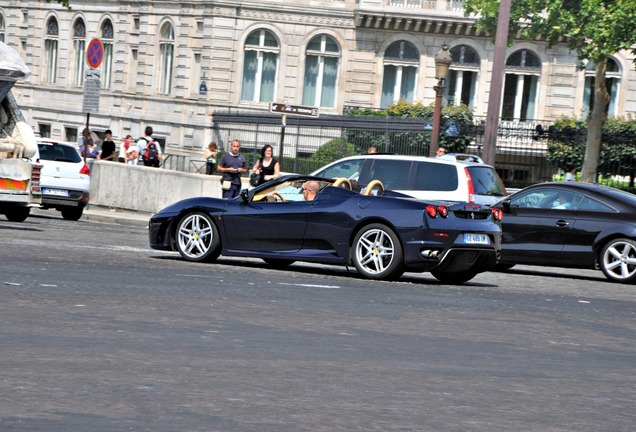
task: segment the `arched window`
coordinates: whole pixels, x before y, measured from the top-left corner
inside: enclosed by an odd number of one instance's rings
[[[405,41],[397,41],[390,45],[387,49],[384,56],[384,68],[381,101],[381,107],[385,108],[401,99],[411,103],[414,100],[417,81],[418,68],[420,55],[418,50],[409,42]]]
[[[270,32],[264,29],[252,31],[246,40],[244,50],[245,51],[244,58],[243,77],[241,99],[246,101],[261,102],[272,102],[275,97],[276,78],[279,53],[279,45],[275,36]]]
[[[100,66],[101,76],[101,88],[110,88],[112,80],[113,47],[114,29],[110,19],[106,19],[103,23],[101,29],[101,40],[104,50],[104,54],[102,62]]]
[[[1,13],[0,16],[0,42],[4,42],[5,40],[5,22],[4,17]]]
[[[46,69],[45,82],[53,84],[56,82],[57,65],[58,55],[58,44],[59,30],[58,23],[55,17],[51,17],[47,23],[47,32],[45,42],[45,65]]]
[[[161,94],[168,95],[171,91],[173,72],[174,50],[174,45],[175,35],[173,26],[166,21],[161,28],[160,37],[161,35],[160,44],[160,74],[159,91]]]
[[[463,104],[473,108],[476,104],[477,87],[480,62],[479,56],[475,50],[469,46],[465,45],[460,45],[450,49],[450,54],[452,58],[452,63],[450,67],[447,88],[447,98],[450,105],[458,105]]]
[[[542,65],[540,60],[535,54],[530,51],[525,49],[521,49],[511,54],[506,61],[506,69],[503,100],[502,113],[501,117],[506,120],[534,120],[536,117],[536,108],[538,95],[540,74]]]
[[[307,46],[305,64],[305,75],[303,91],[303,104],[313,106],[332,108],[336,107],[337,82],[340,53],[340,49],[338,44],[331,36],[325,35],[313,37]]]
[[[74,60],[74,65],[73,84],[76,86],[82,86],[84,78],[85,59],[86,49],[86,28],[82,18],[77,18],[73,27],[73,38]]]
[[[620,67],[614,59],[608,57],[607,62],[605,78],[606,78],[606,86],[610,96],[610,100],[605,113],[611,116],[616,116],[618,113],[618,98],[621,81],[621,72]],[[594,101],[595,71],[596,65],[593,61],[589,61],[586,66],[585,71],[585,81],[583,97],[582,115],[587,118],[591,113],[594,106]]]

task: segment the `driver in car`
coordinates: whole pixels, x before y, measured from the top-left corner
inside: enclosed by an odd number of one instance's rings
[[[303,196],[306,201],[310,201],[314,200],[320,188],[319,183],[316,181],[310,180],[305,183],[302,187]]]

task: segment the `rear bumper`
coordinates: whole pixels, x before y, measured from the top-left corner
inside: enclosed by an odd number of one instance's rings
[[[53,195],[43,194],[42,197],[42,207],[47,208],[74,207],[82,208],[86,207],[89,201],[89,193],[80,191],[69,191],[69,196],[67,197]]]

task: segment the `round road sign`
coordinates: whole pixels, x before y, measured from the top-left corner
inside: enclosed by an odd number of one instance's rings
[[[90,67],[95,69],[99,67],[102,61],[104,53],[103,45],[99,39],[95,38],[90,41],[88,46],[87,53],[87,60]]]

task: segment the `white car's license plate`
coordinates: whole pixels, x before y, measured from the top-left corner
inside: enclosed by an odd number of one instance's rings
[[[464,236],[464,243],[467,244],[480,244],[489,245],[490,241],[488,235],[484,234],[465,233]]]
[[[48,188],[43,188],[43,194],[48,195],[53,195],[66,197],[70,196],[68,190],[64,190]]]

